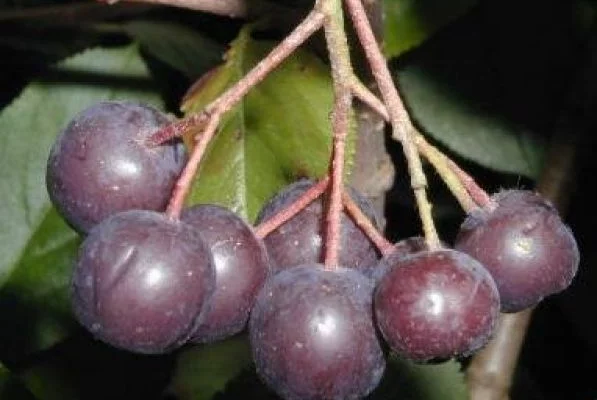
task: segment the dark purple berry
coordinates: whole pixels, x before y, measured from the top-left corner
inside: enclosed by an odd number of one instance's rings
[[[58,137],[51,151],[47,166],[46,182],[49,195],[54,205],[67,222],[79,232],[84,233],[107,217],[117,212],[132,209],[143,209],[161,211],[165,208],[175,182],[186,161],[183,143],[176,141],[150,148],[145,143],[146,139],[160,127],[170,122],[164,114],[150,106],[127,102],[100,102],[86,109],[76,116]]]
[[[116,347],[142,353],[162,353],[182,345],[188,338],[192,330],[198,323],[215,287],[215,275],[211,255],[197,231],[185,223],[170,220],[165,216],[156,212],[135,210],[118,213],[108,218],[91,230],[80,249],[72,280],[72,299],[74,311],[80,322],[97,338]]]
[[[295,400],[322,399],[359,399],[364,397],[377,386],[385,367],[385,360],[377,338],[372,319],[372,281],[353,269],[338,268],[333,271],[324,270],[322,265],[306,265],[284,270],[268,280],[259,295],[251,315],[249,327],[252,350],[258,373],[274,391],[285,399]]]
[[[319,263],[323,261],[323,246],[325,231],[324,201],[319,197],[291,219],[265,237],[264,241],[275,270],[279,270],[305,264]],[[379,258],[379,254],[375,246],[349,216],[343,213],[341,219],[341,239],[339,257],[339,264],[349,268],[353,268],[365,272],[376,264]],[[301,196],[314,183],[309,180],[300,180],[286,187],[265,205],[257,219],[257,223],[263,222],[288,206]],[[379,227],[379,220],[372,205],[353,189],[350,194],[366,215]]]
[[[212,342],[240,332],[245,326],[255,299],[269,272],[269,259],[262,241],[255,236],[250,226],[232,212],[222,207],[211,205],[198,205],[183,211],[181,220],[189,224],[200,231],[205,242],[212,252],[216,274],[216,288],[207,311],[201,323],[194,332],[191,340],[198,342]]]
[[[579,253],[575,239],[571,231],[562,221],[554,207],[537,193],[519,190],[508,190],[496,194],[492,197],[497,206],[493,209],[478,209],[470,213],[462,225],[454,247],[472,256],[481,262],[492,275],[499,289],[503,312],[516,312],[536,304],[546,296],[562,291],[569,286],[578,269]]]
[[[419,362],[469,355],[481,348],[491,338],[499,313],[499,295],[494,282],[490,275],[480,263],[466,254],[452,250],[437,250],[420,252],[406,258],[402,257],[382,278],[375,293],[375,310],[378,326],[391,349],[406,358]]]

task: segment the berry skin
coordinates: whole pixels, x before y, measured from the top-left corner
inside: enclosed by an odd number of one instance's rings
[[[74,312],[80,322],[97,338],[116,347],[140,353],[163,353],[182,345],[202,318],[203,312],[215,288],[215,274],[211,255],[197,231],[186,224],[171,220],[161,214],[151,211],[132,210],[115,214],[92,229],[83,243],[74,269],[71,288]]]
[[[264,241],[272,262],[275,271],[304,264],[312,264],[322,262],[325,220],[323,200],[319,197],[288,221],[265,237]],[[355,268],[368,275],[368,270],[376,265],[380,256],[374,245],[348,215],[343,213],[341,219],[341,239],[339,257],[339,264],[349,268]],[[287,186],[265,205],[257,219],[257,223],[263,222],[291,204],[305,192],[314,182],[304,179]],[[365,214],[379,227],[379,220],[372,205],[355,191],[351,190],[351,195]]]
[[[369,274],[374,281],[378,283],[388,270],[402,258],[404,258],[419,252],[427,250],[428,248],[424,238],[420,236],[414,236],[412,237],[406,238],[394,243],[391,252],[388,254],[383,256],[375,268],[373,268],[369,271]]]
[[[202,205],[189,208],[183,211],[181,220],[189,224],[200,231],[203,239],[213,255],[216,277],[216,288],[208,309],[201,323],[194,331],[191,340],[199,343],[216,341],[240,332],[245,326],[251,309],[258,293],[267,278],[270,269],[269,260],[263,242],[254,235],[252,228],[239,217],[225,208],[213,205]]]
[[[373,286],[371,281],[359,272],[352,269],[338,268],[333,271],[325,271],[322,265],[312,264],[284,270],[268,280],[258,297],[250,318],[249,331],[254,360],[259,374],[276,393],[287,400],[330,399],[359,399],[364,397],[377,386],[385,368],[385,360],[373,324],[371,307]]]
[[[47,189],[51,200],[59,212],[72,227],[81,233],[87,233],[91,227],[116,212],[133,209],[143,209],[161,211],[165,209],[173,187],[186,161],[184,147],[181,141],[175,141],[151,148],[144,144],[145,139],[169,121],[163,113],[149,106],[134,103],[113,101],[99,103],[86,109],[76,116],[58,137],[50,153],[46,174]]]
[[[563,223],[554,207],[537,193],[519,190],[510,190],[500,192],[492,197],[497,206],[493,209],[478,209],[470,213],[462,225],[454,247],[472,256],[481,262],[492,275],[499,289],[503,312],[516,312],[539,303],[544,297],[564,290],[569,286],[578,269],[579,251],[573,235],[569,228]]]
[[[493,279],[481,264],[466,254],[452,250],[422,251],[408,257],[399,256],[397,260],[380,281],[375,293],[375,310],[378,326],[391,349],[404,357],[417,362],[424,362],[470,355],[485,345],[492,335],[499,313],[499,295]],[[393,259],[389,257],[382,262],[391,263]]]

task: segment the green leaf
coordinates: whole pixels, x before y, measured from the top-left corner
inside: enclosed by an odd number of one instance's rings
[[[371,396],[371,400],[385,400],[389,399],[398,400],[466,400],[468,396],[466,383],[459,363],[453,360],[435,365],[431,364],[424,365],[416,364],[393,356],[388,359],[387,371],[380,385]]]
[[[329,114],[332,108],[332,94],[329,70],[317,57],[305,51],[297,51],[261,83],[250,91],[246,97],[224,117],[219,129],[219,133],[210,146],[194,184],[188,203],[213,203],[223,205],[251,220],[255,218],[262,204],[283,186],[299,177],[309,176],[314,177],[322,176],[326,172],[329,159],[331,140]],[[241,77],[273,47],[272,43],[252,39],[247,29],[243,30],[227,54],[226,63],[211,71],[198,83],[187,97],[182,107],[186,114],[200,110]],[[354,149],[354,133],[348,139],[347,159],[349,171]]]
[[[539,174],[542,162],[542,143],[528,131],[509,120],[496,109],[461,92],[462,87],[452,86],[450,82],[442,79],[442,73],[431,68],[425,69],[431,64],[423,66],[419,65],[411,65],[400,71],[399,80],[405,100],[411,111],[411,115],[424,131],[463,157],[474,161],[486,167],[502,172],[520,174],[530,177],[535,177]],[[469,83],[483,85],[476,81],[480,76],[471,73]],[[478,86],[484,95],[491,93],[486,86]]]
[[[192,79],[197,77],[205,71],[221,62],[222,54],[224,50],[222,46],[197,31],[183,25],[170,22],[134,20],[123,24],[123,30],[137,40],[144,50]]]
[[[52,208],[46,192],[45,179],[46,160],[55,137],[79,111],[102,100],[127,98],[159,104],[159,98],[147,89],[150,79],[136,47],[136,46],[109,50],[99,49],[87,51],[58,65],[53,76],[61,76],[60,82],[50,78],[47,82],[40,81],[29,84],[18,98],[0,114],[0,170],[4,171],[0,184],[0,195],[3,204],[0,213],[3,227],[0,231],[0,307],[0,357],[12,357],[50,346],[64,337],[73,325],[68,300],[68,285],[72,263],[79,240],[76,235],[61,219]],[[116,88],[106,84],[105,77],[115,77],[119,84]],[[70,80],[83,77],[84,81]]]
[[[395,57],[420,44],[427,38],[452,21],[463,14],[478,1],[474,0],[454,0],[450,1],[440,0],[383,0],[384,26],[384,52],[388,58]]]
[[[168,391],[180,400],[209,400],[218,392],[223,390],[228,382],[234,378],[244,369],[251,365],[251,357],[249,345],[246,336],[236,336],[236,337],[209,345],[190,347],[179,355],[173,377]]]

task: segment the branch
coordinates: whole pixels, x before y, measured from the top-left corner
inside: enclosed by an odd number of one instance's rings
[[[246,17],[248,13],[248,8],[246,0],[123,0],[122,1],[143,3],[150,4],[155,4],[171,6],[189,9],[235,18],[239,18]],[[113,4],[122,0],[98,0],[109,4]]]
[[[37,7],[29,7],[22,9],[12,9],[0,11],[0,21],[34,20],[48,20],[53,22],[66,23],[80,23],[83,21],[107,19],[139,14],[155,8],[153,5],[131,4],[119,4],[112,7],[106,7],[105,5],[92,3],[70,3],[68,4],[59,4],[51,6]]]

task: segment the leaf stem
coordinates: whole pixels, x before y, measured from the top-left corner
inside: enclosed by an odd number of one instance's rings
[[[172,218],[178,218],[182,209],[184,201],[190,189],[192,182],[208,144],[215,134],[222,116],[233,107],[256,85],[260,82],[307,39],[323,25],[324,19],[323,13],[314,9],[299,25],[262,60],[241,79],[211,103],[202,111],[182,120],[170,124],[156,132],[148,139],[149,145],[157,145],[178,136],[191,129],[202,131],[196,138],[196,144],[193,148],[191,155],[176,184],[166,211],[167,215]]]
[[[329,182],[329,178],[327,176],[312,186],[291,204],[287,207],[280,211],[270,218],[263,222],[254,229],[254,232],[256,236],[262,239],[266,237],[270,233],[292,218],[298,213],[321,195],[328,187]]]
[[[437,249],[441,247],[439,239],[431,213],[431,205],[428,200],[426,190],[427,183],[419,155],[413,138],[414,134],[414,128],[393,81],[385,59],[377,42],[361,0],[344,0],[368,62],[385,104],[386,104],[393,130],[392,138],[401,142],[407,163],[413,189],[427,244],[430,249]]]

